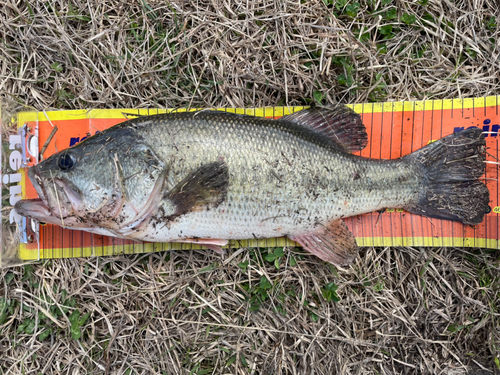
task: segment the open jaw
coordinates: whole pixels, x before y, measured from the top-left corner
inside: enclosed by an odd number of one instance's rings
[[[18,201],[14,207],[17,213],[22,216],[34,219],[42,223],[58,225],[67,228],[87,230],[95,227],[95,225],[88,223],[73,215],[65,216],[61,217],[52,212],[45,202],[41,198],[31,199]]]
[[[38,194],[39,198],[18,201],[15,205],[15,209],[19,215],[35,219],[41,222],[59,225],[65,227],[77,227],[82,226],[74,215],[81,207],[81,200],[78,193],[67,183],[60,179],[55,178],[50,180],[44,179],[40,177],[34,168],[31,168],[28,173],[29,178]]]
[[[39,198],[35,199],[31,199],[23,200],[16,202],[15,207],[16,212],[20,215],[25,217],[29,217],[44,223],[47,223],[59,225],[64,222],[64,218],[58,217],[52,214],[49,208],[42,199]]]

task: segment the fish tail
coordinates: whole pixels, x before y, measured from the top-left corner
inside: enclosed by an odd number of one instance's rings
[[[485,173],[486,145],[484,136],[480,128],[472,128],[452,134],[435,142],[405,157],[409,162],[417,165],[421,169],[424,182],[424,189],[418,193],[412,203],[404,208],[409,212],[440,219],[459,221],[465,224],[475,225],[482,222],[484,215],[491,211],[489,204],[489,192],[486,186],[479,178]]]

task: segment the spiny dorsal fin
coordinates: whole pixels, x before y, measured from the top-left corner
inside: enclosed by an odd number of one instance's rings
[[[302,245],[304,249],[325,261],[335,265],[344,266],[350,264],[357,255],[358,247],[354,236],[345,223],[341,220],[337,220],[330,223],[325,227],[314,232],[296,236],[287,236],[292,240]]]
[[[193,171],[172,189],[166,196],[175,206],[176,211],[173,216],[177,216],[196,211],[215,208],[221,204],[226,199],[229,180],[229,174],[227,164],[223,161],[218,161],[209,164],[205,164]]]
[[[282,117],[277,121],[288,121],[311,129],[327,137],[339,145],[345,150],[349,152],[361,151],[366,147],[368,140],[366,129],[359,114],[358,114],[348,107],[342,105],[330,108],[324,107],[320,108],[316,107],[307,109]]]

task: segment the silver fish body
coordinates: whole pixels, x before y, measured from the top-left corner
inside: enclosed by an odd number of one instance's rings
[[[266,238],[287,236],[299,242],[309,251],[332,263],[345,264],[353,259],[357,247],[354,239],[340,219],[389,207],[404,208],[412,212],[475,224],[480,221],[487,210],[489,197],[486,187],[477,180],[484,172],[484,137],[473,130],[450,136],[411,155],[394,160],[375,160],[350,154],[366,146],[366,133],[358,115],[345,107],[331,109],[313,109],[277,120],[272,120],[215,111],[203,111],[142,117],[122,123],[44,161],[30,170],[29,175],[42,200],[17,204],[18,211],[44,221],[72,228],[137,240],[169,242],[182,241],[218,245],[229,239]],[[440,206],[457,205],[457,199],[448,197],[449,191],[439,191],[449,181],[454,192],[458,185],[465,185],[461,191],[476,197],[468,214],[463,214],[464,206],[446,209]],[[450,166],[441,160],[459,160],[465,157],[467,162]],[[439,207],[434,207],[437,198]]]
[[[152,139],[151,145],[161,160],[169,160],[170,170],[167,182],[167,190],[172,189],[186,176],[186,171],[194,171],[210,161],[222,160],[227,164],[229,180],[226,198],[215,209],[190,212],[172,222],[164,221],[164,212],[156,214],[146,230],[145,239],[160,241],[172,241],[183,237],[224,238],[238,239],[255,238],[265,238],[309,232],[334,220],[376,210],[385,207],[401,207],[407,204],[423,184],[416,166],[401,160],[390,161],[370,160],[350,154],[338,149],[328,140],[290,124],[250,117],[242,117],[222,113],[202,112],[197,114],[183,113],[154,119],[152,125],[141,129],[141,137]]]

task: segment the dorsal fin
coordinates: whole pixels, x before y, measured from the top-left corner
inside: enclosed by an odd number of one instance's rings
[[[343,148],[347,152],[361,151],[366,147],[368,140],[366,129],[359,114],[358,114],[348,107],[340,105],[331,108],[325,107],[318,108],[318,107],[306,109],[280,118],[278,121],[288,121],[308,128],[327,137]]]

